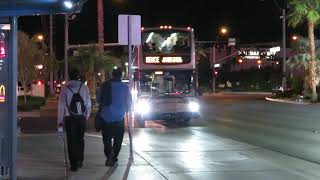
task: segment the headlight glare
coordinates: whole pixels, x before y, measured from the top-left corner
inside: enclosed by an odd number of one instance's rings
[[[145,114],[149,113],[151,109],[150,104],[147,100],[141,100],[137,102],[136,106],[135,111],[140,114]]]
[[[189,108],[189,110],[192,112],[198,112],[200,108],[200,106],[198,102],[189,102],[189,106],[188,104]]]

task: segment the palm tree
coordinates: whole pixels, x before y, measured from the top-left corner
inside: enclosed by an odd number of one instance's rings
[[[309,77],[308,80],[310,87],[312,95],[311,94],[311,99],[313,102],[317,101],[316,82],[316,57],[315,42],[315,38],[314,34],[315,24],[318,24],[320,21],[320,1],[318,0],[290,0],[290,4],[294,8],[292,12],[289,16],[289,26],[290,24],[293,28],[294,27],[307,21],[308,29],[309,48],[310,56],[310,60],[308,64],[309,68],[308,69],[308,73]]]
[[[305,96],[306,94],[311,95],[310,91],[311,91],[308,79],[309,79],[309,69],[310,61],[311,57],[309,52],[310,46],[309,40],[307,38],[303,38],[301,37],[295,44],[293,47],[293,51],[295,55],[292,56],[288,59],[287,64],[291,69],[303,69],[305,70],[305,74],[304,81],[305,81],[304,86]],[[320,60],[319,62],[320,56],[320,42],[319,40],[315,40],[316,58],[316,83],[318,86],[320,78],[319,77],[320,73],[319,74]]]
[[[96,47],[92,46],[93,47],[89,47],[79,48],[78,51],[77,55],[72,58],[71,59],[71,66],[75,67],[76,68],[84,75],[87,82],[90,93],[92,99],[95,99],[96,85],[96,75],[102,70],[109,71],[116,65],[120,63],[120,60],[116,57],[110,55],[106,53],[100,54],[97,49]]]

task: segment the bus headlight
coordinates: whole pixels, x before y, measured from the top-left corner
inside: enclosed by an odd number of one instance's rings
[[[151,107],[150,103],[146,100],[142,100],[138,101],[136,105],[135,112],[136,112],[140,114],[146,114],[150,112],[151,108]]]
[[[193,112],[198,112],[200,108],[200,106],[198,102],[189,102],[188,106],[190,111]]]

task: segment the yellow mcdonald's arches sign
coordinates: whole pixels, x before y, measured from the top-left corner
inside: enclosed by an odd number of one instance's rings
[[[0,103],[2,103],[6,101],[6,90],[4,85],[0,85]]]

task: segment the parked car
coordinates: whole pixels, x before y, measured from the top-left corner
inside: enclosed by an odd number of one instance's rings
[[[278,86],[278,87],[272,89],[272,95],[277,98],[289,98],[293,96],[293,89],[289,88],[288,88],[284,90],[283,90],[282,86]]]

